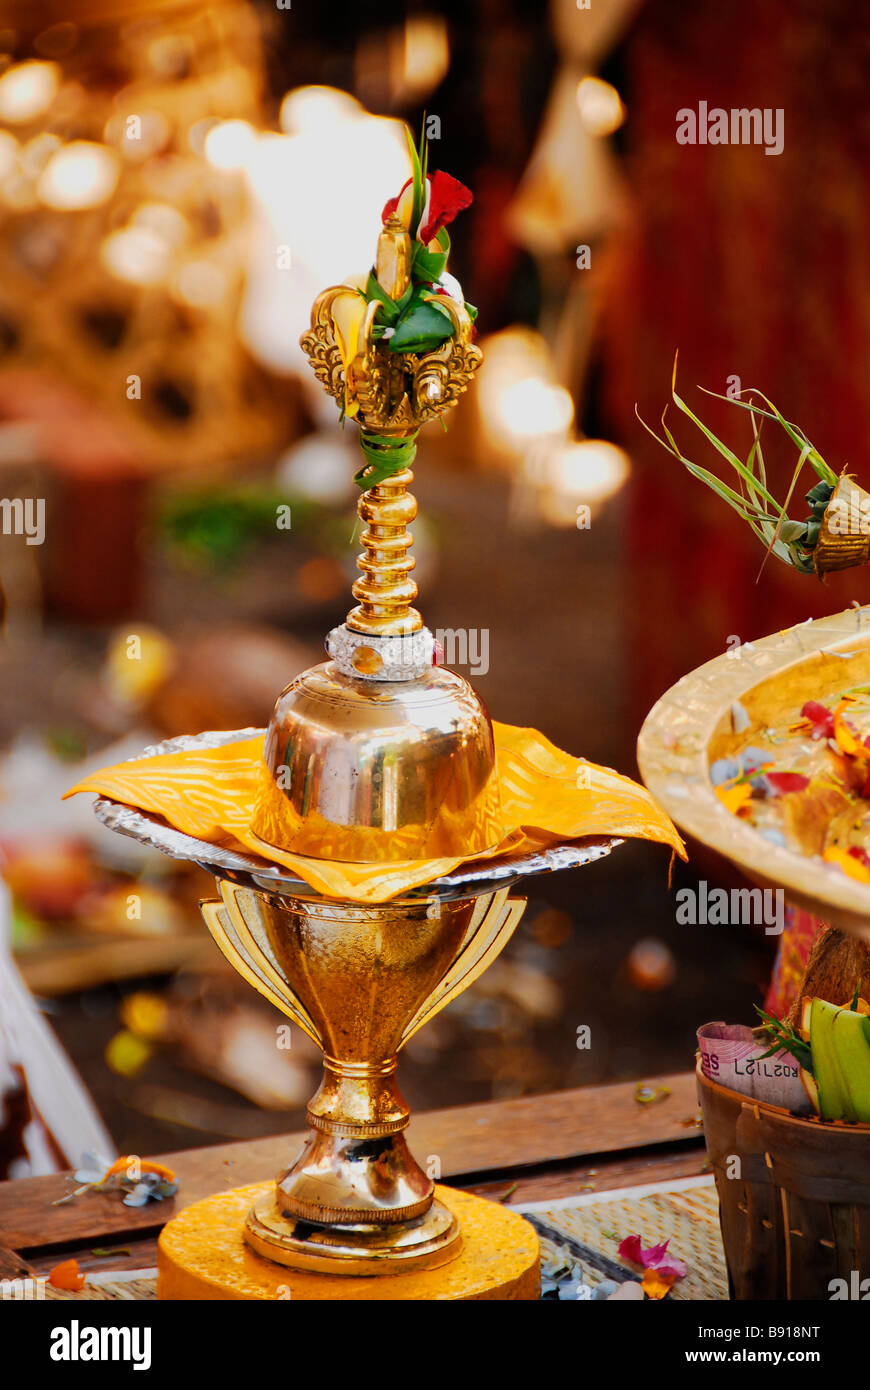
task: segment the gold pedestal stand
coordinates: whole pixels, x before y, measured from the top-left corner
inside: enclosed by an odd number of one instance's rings
[[[271,1201],[272,1184],[257,1184],[204,1200],[186,1209],[163,1229],[158,1251],[158,1296],[165,1300],[258,1300],[427,1301],[536,1300],[540,1290],[538,1237],[530,1224],[508,1209],[463,1192],[436,1187],[437,1205],[450,1211],[462,1230],[461,1250],[448,1264],[432,1269],[399,1270],[388,1278],[368,1278],[352,1274],[328,1275],[282,1266],[255,1253],[241,1236],[247,1212]]]
[[[160,1241],[158,1296],[167,1299],[307,1298],[534,1299],[538,1291],[538,1241],[532,1226],[499,1205],[436,1185],[411,1155],[404,1133],[411,1115],[396,1083],[397,1053],[418,1030],[479,976],[512,935],[526,904],[503,887],[451,896],[435,886],[426,894],[370,905],[291,895],[286,888],[266,893],[220,877],[220,899],[202,903],[203,916],[218,946],[236,970],[317,1043],[324,1052],[323,1079],[308,1107],[309,1134],[300,1154],[275,1181],[212,1197],[189,1208],[167,1224]]]
[[[397,1054],[413,1034],[478,977],[511,936],[526,905],[506,888],[447,898],[437,892],[371,905],[264,893],[220,879],[221,899],[202,903],[203,916],[220,949],[236,970],[310,1036],[324,1052],[323,1079],[308,1107],[309,1137],[295,1161],[270,1184],[258,1190],[238,1235],[258,1255],[284,1268],[344,1279],[434,1271],[464,1256],[466,1273],[476,1261],[467,1231],[461,1232],[455,1209],[462,1193],[436,1200],[434,1182],[413,1158],[404,1135],[411,1114],[396,1084]],[[207,1243],[210,1226],[221,1229],[222,1203],[236,1199],[232,1194],[201,1205],[201,1240]],[[493,1204],[476,1202],[478,1224],[487,1225],[482,1209]],[[489,1221],[504,1224],[502,1208],[494,1208]],[[176,1222],[169,1223],[167,1241],[176,1239]],[[219,1264],[225,1256],[219,1241],[213,1252]]]

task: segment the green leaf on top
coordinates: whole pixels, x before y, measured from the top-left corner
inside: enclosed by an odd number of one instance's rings
[[[394,326],[409,302],[413,291],[413,286],[409,284],[408,288],[398,301],[391,299],[383,289],[373,270],[370,270],[365,293],[367,301],[378,300],[380,305],[376,315],[375,323],[384,326]]]
[[[442,310],[435,302],[427,301],[424,297],[432,292],[425,286],[417,285],[389,341],[390,351],[423,353],[441,345],[453,335],[453,324],[446,310]]]

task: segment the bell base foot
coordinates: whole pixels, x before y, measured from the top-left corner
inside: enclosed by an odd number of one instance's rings
[[[427,1212],[414,1220],[392,1225],[325,1226],[313,1224],[281,1212],[274,1190],[254,1205],[245,1223],[244,1240],[256,1253],[286,1267],[327,1274],[391,1275],[399,1270],[433,1269],[448,1263],[459,1255],[462,1241],[458,1221],[452,1212],[440,1202],[434,1201]]]
[[[224,1193],[191,1205],[166,1225],[160,1237],[158,1255],[158,1297],[163,1300],[339,1300],[350,1301],[535,1300],[540,1296],[539,1241],[534,1228],[514,1211],[466,1193],[436,1185],[436,1202],[450,1213],[462,1230],[457,1254],[445,1245],[449,1262],[427,1268],[413,1267],[394,1259],[389,1277],[370,1277],[374,1270],[361,1274],[343,1267],[341,1273],[313,1272],[312,1268],[289,1266],[255,1252],[247,1242],[244,1227],[253,1207],[259,1211],[275,1194],[274,1182],[269,1181]]]

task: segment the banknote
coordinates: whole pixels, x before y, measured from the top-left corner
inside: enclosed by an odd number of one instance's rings
[[[698,1029],[697,1033],[703,1073],[708,1079],[756,1100],[783,1107],[794,1113],[813,1114],[814,1110],[801,1081],[799,1064],[791,1054],[784,1051],[769,1057],[764,1057],[770,1046],[763,1029],[753,1029],[744,1025],[728,1025],[722,1022],[711,1022]]]

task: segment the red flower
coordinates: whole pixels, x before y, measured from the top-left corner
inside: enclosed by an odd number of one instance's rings
[[[458,212],[469,206],[474,198],[471,191],[450,175],[439,171],[426,178],[424,202],[416,234],[417,240],[425,245],[432,241],[440,229],[452,221]],[[397,212],[410,230],[409,199],[402,197],[412,185],[412,180],[408,179],[396,198],[388,200],[382,211],[382,222]]]
[[[667,1252],[669,1241],[644,1249],[639,1235],[632,1235],[623,1239],[618,1248],[618,1254],[623,1258],[648,1270],[652,1269],[665,1276],[672,1275],[675,1280],[685,1277],[688,1271],[687,1264],[676,1257],[669,1256]]]
[[[458,212],[470,206],[473,196],[470,190],[449,174],[442,172],[436,172],[428,179],[424,205],[416,238],[425,245],[431,241],[442,227],[453,221]]]
[[[810,700],[806,702],[801,710],[801,715],[811,723],[811,737],[816,740],[834,737],[833,712],[820,702]]]
[[[805,790],[809,785],[809,778],[803,774],[791,772],[769,772],[764,775],[768,783],[775,794],[791,793]]]

